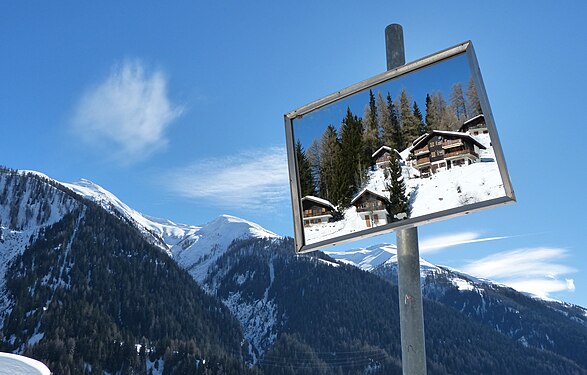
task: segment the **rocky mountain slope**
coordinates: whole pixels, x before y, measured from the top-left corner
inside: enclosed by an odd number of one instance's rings
[[[55,373],[124,373],[131,370],[137,373],[262,372],[270,374],[310,374],[401,373],[397,293],[393,279],[398,277],[393,246],[387,245],[338,254],[294,256],[292,239],[280,237],[250,222],[226,214],[202,226],[185,225],[142,215],[102,188],[86,180],[65,185],[35,172],[0,170],[0,274],[2,341],[4,350],[29,355],[48,363]],[[429,373],[586,374],[587,329],[585,308],[533,299],[511,289],[422,261],[428,363]]]

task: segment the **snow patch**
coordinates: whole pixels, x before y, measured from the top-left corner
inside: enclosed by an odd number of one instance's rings
[[[51,375],[51,371],[42,362],[26,357],[14,354],[6,353],[0,353],[0,375]]]

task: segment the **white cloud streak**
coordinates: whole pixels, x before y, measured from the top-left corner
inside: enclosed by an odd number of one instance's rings
[[[113,66],[110,75],[101,83],[87,90],[82,96],[74,113],[72,124],[77,135],[88,144],[102,147],[118,160],[127,163],[131,163],[144,159],[157,150],[165,148],[168,142],[165,136],[165,131],[182,112],[182,108],[172,104],[167,95],[167,81],[162,71],[156,70],[151,73],[146,72],[143,63],[139,60],[127,60],[121,64]]]
[[[208,204],[234,209],[253,210],[276,210],[278,206],[290,200],[289,181],[286,152],[284,147],[273,147],[268,149],[247,151],[232,155],[215,158],[210,158],[196,161],[187,167],[177,169],[168,175],[168,187],[173,192],[187,198],[204,201]]]
[[[576,272],[574,268],[561,264],[560,261],[568,256],[567,250],[558,248],[538,247],[502,252],[485,257],[469,263],[462,269],[465,273],[479,277],[495,280],[520,291],[530,293],[543,298],[548,298],[550,293],[565,291],[575,291],[574,279],[560,279],[565,275]]]
[[[428,238],[421,241],[419,247],[421,253],[433,253],[447,248],[465,244],[498,240],[510,238],[512,236],[489,237],[481,238],[479,232],[466,232],[444,235]]]

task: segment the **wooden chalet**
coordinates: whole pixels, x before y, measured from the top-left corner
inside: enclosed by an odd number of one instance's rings
[[[357,213],[364,222],[367,228],[384,225],[390,222],[390,216],[387,208],[390,202],[388,198],[367,188],[365,188],[355,196],[351,202],[356,208]]]
[[[410,151],[411,156],[413,160],[413,165],[420,173],[420,177],[428,177],[432,174],[440,170],[445,170],[453,167],[467,165],[477,162],[479,158],[478,150],[487,148],[469,134],[460,132],[444,131],[433,130],[432,132],[420,137],[414,143]]]
[[[383,169],[388,166],[391,159],[392,153],[395,153],[396,157],[402,162],[403,160],[400,154],[397,150],[387,146],[382,146],[376,151],[372,155],[372,159],[375,160],[375,163],[378,168]]]
[[[462,126],[459,128],[459,132],[467,133],[473,136],[476,136],[482,134],[488,134],[488,129],[483,114],[474,117],[464,122]]]
[[[309,226],[317,224],[327,223],[332,217],[333,212],[337,209],[327,200],[318,197],[312,196],[306,196],[302,198],[302,206],[303,214],[302,212],[304,226]]]

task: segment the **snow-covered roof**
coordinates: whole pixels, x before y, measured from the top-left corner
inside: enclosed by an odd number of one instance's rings
[[[359,192],[351,201],[351,205],[352,204],[362,196],[367,193],[369,193],[373,195],[382,199],[382,200],[389,201],[389,199],[385,196],[368,188],[365,188]]]
[[[395,149],[390,148],[392,147],[386,146],[381,146],[380,148],[373,153],[371,157],[374,158],[379,154],[382,152],[386,151],[389,152],[395,151],[396,155],[402,158],[402,155]]]
[[[417,138],[412,142],[412,146],[413,146],[418,143],[419,143],[420,139],[421,140],[429,135],[429,133],[425,133],[423,134]]]
[[[483,114],[481,114],[476,116],[469,119],[463,123],[459,129],[459,132],[467,132],[469,129],[474,128],[484,128],[486,127]]]
[[[409,150],[411,151],[418,148],[423,143],[428,141],[432,137],[437,135],[454,136],[460,138],[468,139],[482,149],[486,149],[486,147],[469,134],[460,132],[450,131],[433,130],[433,131],[425,136],[418,137],[418,142],[414,142],[412,148]]]
[[[479,115],[473,117],[467,120],[462,124],[465,125],[471,122],[473,122],[481,118],[484,118],[484,115],[483,114],[479,114]]]
[[[8,353],[0,353],[0,374],[23,375],[50,375],[51,371],[42,362],[26,357],[19,355]]]
[[[391,147],[387,146],[381,146],[380,148],[373,153],[371,157],[373,158],[381,152],[384,151],[390,152],[392,151]]]
[[[308,196],[304,196],[302,199],[302,201],[307,200],[309,200],[322,205],[327,206],[335,210],[335,209],[334,205],[327,200],[325,199],[309,195]]]

